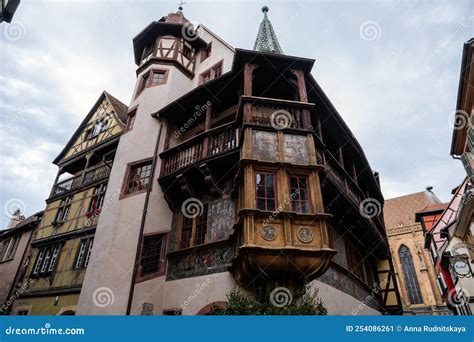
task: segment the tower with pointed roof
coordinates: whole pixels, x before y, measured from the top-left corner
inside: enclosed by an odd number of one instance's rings
[[[120,139],[106,194],[107,207],[103,209],[95,236],[94,245],[78,305],[78,314],[188,315],[209,313],[215,305],[222,305],[233,288],[240,287],[260,300],[269,301],[265,294],[282,287],[294,293],[307,285],[317,288],[330,314],[351,314],[350,308],[365,302],[360,314],[394,313],[399,309],[399,299],[382,219],[383,198],[377,180],[359,144],[311,74],[314,59],[284,55],[268,17],[268,7],[263,7],[263,16],[253,50],[235,49],[203,25],[193,26],[180,10],[151,23],[133,39],[137,81],[128,110],[129,127]],[[105,291],[115,300],[105,305],[97,305],[98,291]],[[201,295],[193,296],[197,286]]]

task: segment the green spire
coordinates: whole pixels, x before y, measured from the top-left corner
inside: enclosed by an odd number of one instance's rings
[[[253,49],[256,51],[268,52],[280,54],[284,54],[279,44],[274,31],[272,25],[267,16],[269,9],[267,6],[262,7],[262,12],[264,13],[264,17],[260,25],[256,40]]]

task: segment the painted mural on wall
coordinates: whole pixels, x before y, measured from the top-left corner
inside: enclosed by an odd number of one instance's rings
[[[204,275],[227,271],[229,266],[230,266],[233,255],[232,248],[228,245],[205,249],[193,252],[189,254],[177,255],[169,258],[168,265],[167,280],[173,280],[195,276],[199,276]]]
[[[211,242],[228,239],[233,230],[234,218],[234,204],[232,199],[223,199],[211,203],[210,223],[209,221],[210,228],[209,230],[210,234],[209,241]]]
[[[261,131],[253,131],[253,158],[260,160],[270,160],[270,161],[279,159],[277,133],[273,132]]]
[[[309,159],[308,140],[307,136],[287,134],[283,134],[284,151],[284,155],[285,161],[291,163],[304,165],[309,163]]]

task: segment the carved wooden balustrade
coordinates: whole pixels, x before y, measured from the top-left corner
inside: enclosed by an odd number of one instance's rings
[[[162,159],[162,167],[161,176],[166,176],[191,165],[203,160],[238,148],[239,144],[239,128],[232,124],[224,126],[205,132],[178,145],[164,152],[160,155]]]
[[[99,165],[86,170],[78,175],[57,183],[53,187],[50,198],[70,191],[85,185],[90,184],[103,179],[107,178],[110,174],[111,167],[104,165]]]

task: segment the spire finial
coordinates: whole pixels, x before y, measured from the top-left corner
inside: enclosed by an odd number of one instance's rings
[[[183,0],[181,0],[179,4],[178,10],[181,11],[183,10],[183,5],[186,4]]]
[[[269,11],[269,7],[264,5],[261,9],[264,15],[263,19],[260,25],[256,40],[254,46],[254,50],[258,51],[275,53],[280,54],[284,54],[279,44],[274,31],[271,23],[267,16],[267,12]]]

